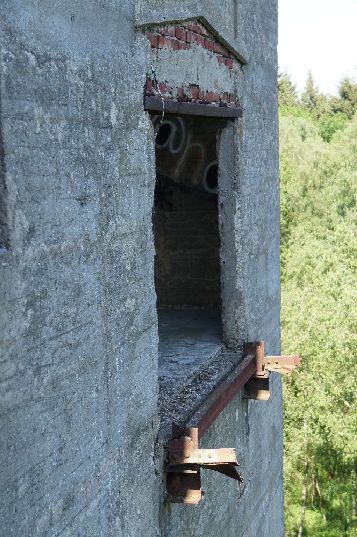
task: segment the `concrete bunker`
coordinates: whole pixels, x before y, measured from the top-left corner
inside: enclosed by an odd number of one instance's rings
[[[195,536],[283,535],[281,395],[278,380],[273,379],[275,395],[264,409],[236,397],[205,436],[201,448],[236,447],[246,482],[241,488],[215,473],[205,482],[206,502],[196,510],[168,505],[164,501],[165,459],[173,421],[184,427],[212,390],[242,359],[240,343],[253,338],[266,338],[269,354],[279,350],[279,233],[276,100],[276,2],[177,2],[156,0],[117,2],[73,2],[70,11],[66,2],[11,2],[2,2],[0,77],[2,143],[0,138],[0,196],[5,195],[0,218],[6,229],[1,238],[2,328],[2,435],[2,533],[6,535],[56,535],[176,537]],[[220,136],[219,163],[219,209],[223,343],[227,348],[198,375],[165,394],[157,378],[157,339],[151,211],[154,206],[154,135],[142,107],[149,111],[148,99],[158,99],[155,115],[161,116],[162,104],[158,86],[165,101],[165,120],[179,113],[169,108],[181,103],[231,115],[242,104],[245,119],[228,121]],[[244,65],[245,48],[249,54],[249,65]]]

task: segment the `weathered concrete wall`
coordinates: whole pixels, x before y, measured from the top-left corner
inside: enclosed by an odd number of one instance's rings
[[[151,220],[154,190],[154,164],[147,140],[153,129],[142,107],[148,51],[147,39],[134,32],[134,2],[40,1],[4,0],[1,4],[1,117],[5,158],[10,241],[9,251],[0,254],[1,272],[1,456],[1,536],[133,536],[158,536],[158,511],[160,503],[153,458],[157,421],[157,335],[153,267],[154,253]]]
[[[244,110],[244,117],[224,132],[222,143],[227,158],[221,161],[223,252],[230,252],[222,265],[225,339],[238,348],[243,339],[266,339],[268,353],[279,351],[279,253],[276,97],[276,0],[260,3],[249,0],[186,2],[149,0],[99,3],[80,0],[29,4],[23,0],[3,0],[0,9],[1,52],[0,67],[1,116],[6,192],[6,214],[9,243],[7,251],[1,253],[1,419],[0,472],[3,482],[0,494],[2,531],[6,536],[159,536],[181,537],[206,535],[282,537],[282,463],[281,398],[279,380],[274,381],[272,400],[267,403],[233,401],[217,422],[204,442],[213,447],[237,445],[246,481],[244,490],[217,475],[207,476],[207,499],[196,508],[162,504],[162,459],[154,453],[157,424],[157,329],[153,270],[154,252],[151,222],[155,179],[152,125],[143,110],[143,89],[150,66],[150,42],[133,25],[202,15],[247,56],[248,64],[235,80],[235,91]],[[235,195],[225,198],[224,190],[232,185]]]

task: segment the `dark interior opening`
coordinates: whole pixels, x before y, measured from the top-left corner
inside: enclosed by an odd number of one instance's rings
[[[172,378],[190,374],[197,366],[217,353],[222,344],[220,246],[218,210],[218,164],[217,145],[222,119],[187,116],[183,117],[171,115],[161,120],[161,116],[152,116],[156,134],[156,181],[153,220],[155,243],[155,274],[159,327],[159,360],[160,375]]]

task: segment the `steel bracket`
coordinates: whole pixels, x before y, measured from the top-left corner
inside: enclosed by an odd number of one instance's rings
[[[167,479],[167,499],[172,502],[177,503],[182,503],[194,505],[199,503],[203,496],[201,488],[201,481],[200,470],[204,469],[217,471],[237,481],[244,481],[236,469],[239,464],[237,460],[236,450],[232,448],[208,449],[199,449],[198,428],[188,428],[177,438],[173,438],[170,442],[168,448]]]
[[[172,440],[168,444],[166,475],[167,501],[196,505],[203,497],[200,472],[202,468],[217,471],[240,482],[244,480],[237,471],[238,463],[235,450],[231,448],[211,449],[199,449],[199,440],[206,432],[221,412],[242,388],[244,389],[243,398],[252,399],[263,401],[270,398],[269,377],[271,372],[290,375],[295,368],[299,367],[301,361],[299,356],[265,356],[264,341],[258,341],[244,344],[242,361],[216,387],[188,421],[185,429],[181,429],[173,425]]]
[[[256,359],[255,364],[256,366],[255,375],[250,378],[244,387],[244,391],[243,398],[263,401],[270,399],[270,383],[269,379],[270,371],[284,375],[291,375],[292,371],[300,366],[301,362],[301,357],[296,355],[290,356],[285,355],[279,356],[265,356],[265,348],[264,341],[258,341],[256,342],[245,343],[243,353],[246,354],[255,353]]]

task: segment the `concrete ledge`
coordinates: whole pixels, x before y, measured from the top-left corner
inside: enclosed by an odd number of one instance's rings
[[[163,443],[167,441],[171,436],[171,432],[172,422],[183,428],[189,419],[202,404],[215,387],[229,374],[232,369],[238,365],[242,358],[242,353],[230,351],[223,345],[212,357],[211,360],[206,360],[204,364],[198,364],[197,368],[189,375],[180,379],[174,384],[166,377],[159,378],[159,406],[160,427],[158,438]]]

